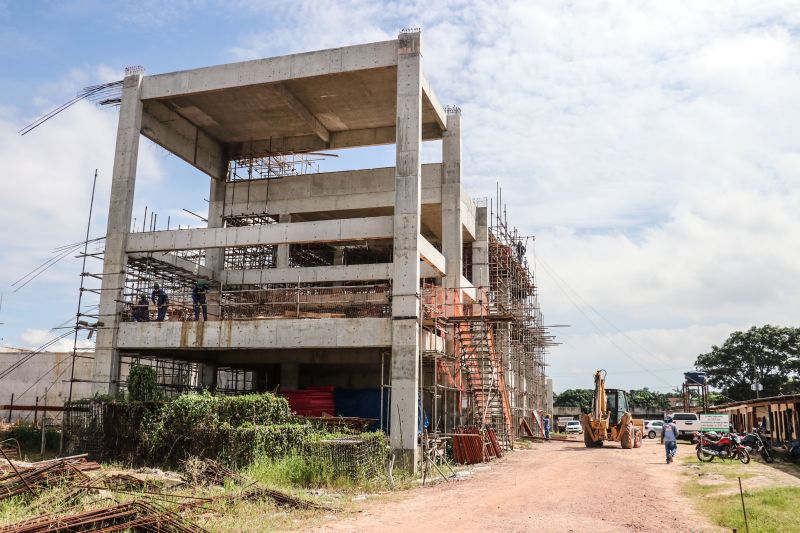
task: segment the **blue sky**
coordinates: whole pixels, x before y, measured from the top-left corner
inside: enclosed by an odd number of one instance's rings
[[[678,384],[696,356],[735,330],[766,323],[797,325],[800,267],[800,177],[800,104],[800,1],[663,2],[613,1],[589,3],[547,1],[377,2],[360,1],[224,2],[200,0],[120,2],[0,2],[0,199],[0,225],[0,292],[4,293],[0,332],[4,346],[37,346],[54,335],[47,330],[72,316],[76,304],[79,262],[71,258],[14,295],[11,283],[49,257],[51,248],[83,238],[92,175],[97,167],[100,175],[92,236],[104,234],[117,111],[81,103],[22,138],[16,130],[88,85],[121,78],[124,66],[141,65],[153,73],[393,38],[402,27],[422,27],[426,71],[442,103],[462,106],[465,187],[473,197],[490,196],[500,181],[511,218],[523,233],[537,236],[528,258],[536,263],[545,323],[572,325],[556,331],[563,343],[548,356],[556,390],[589,385],[593,369],[603,366],[616,386],[668,389]],[[198,223],[180,209],[205,213],[208,179],[149,143],[142,142],[134,215],[140,221],[144,206],[159,213],[159,225]],[[347,152],[322,164],[322,170],[392,165],[393,147]],[[429,142],[425,160],[437,160],[439,145]]]

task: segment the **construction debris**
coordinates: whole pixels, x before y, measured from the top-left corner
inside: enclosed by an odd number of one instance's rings
[[[100,465],[95,462],[87,461],[85,455],[75,456],[32,463],[25,463],[11,460],[7,460],[5,465],[0,465],[0,500],[26,493],[33,495],[47,488],[66,481],[77,482],[84,482],[89,479],[84,473],[85,471],[99,469]]]
[[[46,515],[12,525],[0,528],[0,533],[13,533],[96,532],[133,531],[175,533],[202,533],[206,530],[185,520],[177,513],[142,500],[95,509],[83,512],[63,515]]]

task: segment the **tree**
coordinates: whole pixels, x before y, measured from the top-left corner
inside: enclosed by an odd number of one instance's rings
[[[582,412],[589,412],[591,409],[593,398],[593,389],[569,389],[559,394],[558,394],[554,400],[554,406],[563,407],[580,407]]]
[[[650,391],[647,387],[639,390],[632,389],[629,393],[630,401],[632,406],[644,408],[668,409],[670,405],[669,401],[666,395],[658,392]]]
[[[722,346],[712,346],[711,351],[698,356],[695,363],[696,368],[708,374],[709,384],[719,389],[732,400],[742,400],[754,398],[756,393],[750,389],[753,382],[758,381],[764,387],[760,394],[763,397],[800,392],[800,328],[780,327],[766,325],[761,327],[753,327],[744,332],[739,331],[732,333]]]

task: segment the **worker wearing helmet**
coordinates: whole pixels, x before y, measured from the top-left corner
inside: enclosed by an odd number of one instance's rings
[[[192,298],[194,309],[195,321],[199,320],[200,311],[202,308],[203,320],[207,322],[207,303],[206,298],[208,286],[205,280],[198,280],[192,291]]]

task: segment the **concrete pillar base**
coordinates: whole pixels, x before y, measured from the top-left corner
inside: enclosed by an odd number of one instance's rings
[[[391,451],[395,457],[394,468],[399,469],[405,470],[411,473],[417,473],[419,464],[419,448],[415,447],[414,449],[395,449]]]

